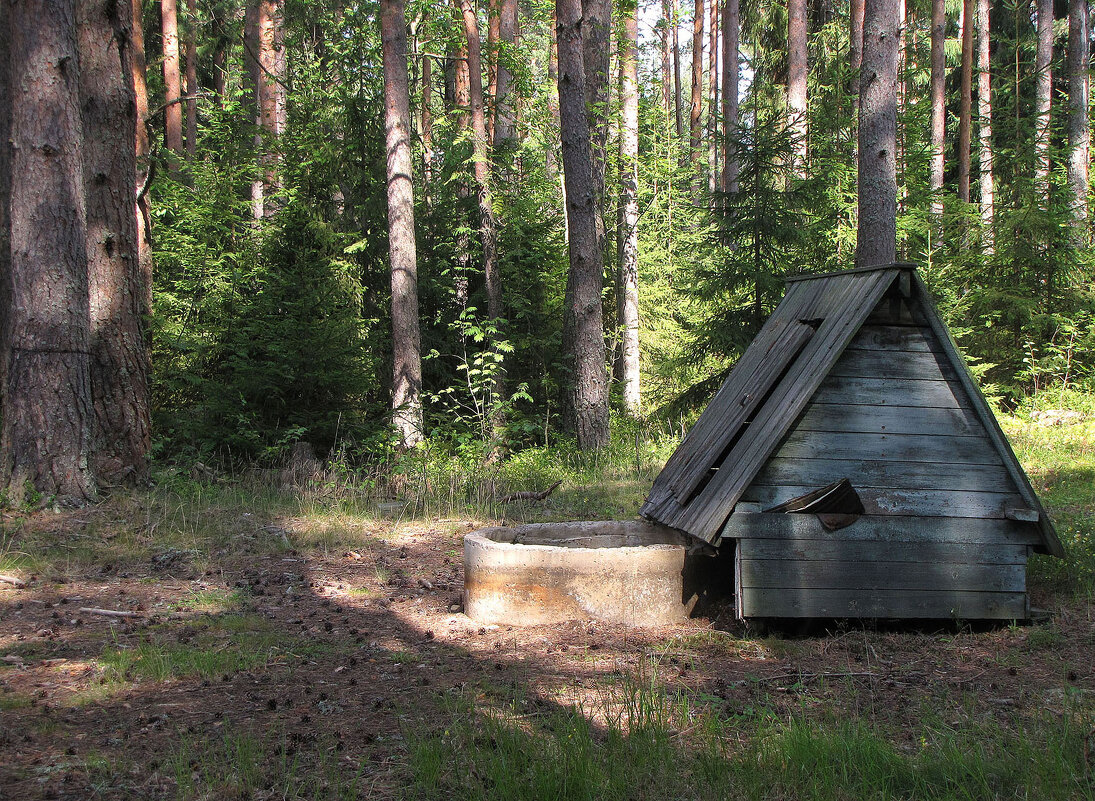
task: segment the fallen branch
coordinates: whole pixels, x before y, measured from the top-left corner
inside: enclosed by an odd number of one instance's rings
[[[500,499],[499,503],[507,503],[520,500],[538,501],[542,501],[549,497],[561,484],[562,480],[556,482],[545,490],[541,492],[523,491],[510,494]]]
[[[0,583],[5,583],[10,584],[18,588],[23,588],[27,586],[27,582],[20,578],[14,576],[4,575],[0,574]]]
[[[127,618],[137,617],[138,613],[132,611],[112,610],[98,608],[84,607],[79,610],[82,613],[99,615],[108,617]]]
[[[732,686],[746,686],[753,684],[766,683],[791,679],[796,679],[801,682],[817,679],[842,678],[878,678],[878,674],[871,672],[821,672],[819,673],[787,673],[732,682]]]

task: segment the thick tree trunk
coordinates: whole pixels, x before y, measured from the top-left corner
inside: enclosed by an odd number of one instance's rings
[[[0,426],[2,422],[11,334],[10,324],[11,280],[10,216],[11,186],[11,149],[7,146],[0,146]],[[11,142],[11,120],[13,89],[11,82],[11,41],[9,21],[10,15],[9,3],[4,0],[0,0],[0,143]]]
[[[165,86],[165,145],[172,154],[180,155],[184,152],[181,95],[180,54],[179,50],[177,0],[161,0],[161,22],[163,42],[163,62],[162,67]]]
[[[132,16],[127,0],[78,0],[78,17],[87,259],[90,324],[90,381],[95,421],[92,465],[98,480],[112,485],[147,481],[151,437],[148,355],[144,331],[145,295],[138,255],[138,229],[132,200],[136,174],[136,107],[126,35]]]
[[[722,102],[724,146],[722,180],[722,191],[731,195],[738,191],[739,162],[736,139],[738,134],[739,100],[738,86],[739,78],[740,7],[739,0],[724,0],[723,19],[723,53]]]
[[[982,248],[988,254],[994,253],[994,205],[995,193],[993,169],[992,110],[990,63],[990,0],[978,0],[978,93],[979,143],[979,196],[982,227]]]
[[[1035,190],[1044,205],[1048,207],[1050,162],[1049,153],[1051,130],[1051,104],[1052,82],[1051,65],[1053,50],[1053,0],[1037,0],[1037,35],[1035,105],[1035,135],[1034,140],[1035,162]]]
[[[698,171],[702,137],[701,125],[703,94],[702,90],[703,68],[704,0],[695,0],[695,9],[693,23],[692,52],[692,79],[689,124],[689,159]]]
[[[719,0],[709,0],[708,59],[708,103],[707,126],[708,162],[708,192],[713,196],[718,187],[718,128],[719,106],[718,98],[719,78],[718,72],[719,12]]]
[[[605,239],[604,228],[604,199],[607,159],[607,147],[609,124],[609,88],[612,18],[612,0],[582,0],[583,61],[585,70],[585,93],[591,136],[592,173],[599,235],[598,240],[603,248]]]
[[[684,133],[682,107],[682,91],[679,34],[680,15],[679,8],[679,0],[669,0],[670,6],[670,32],[672,48],[672,61],[674,86],[673,99],[675,126],[678,139],[682,138]]]
[[[1089,62],[1090,58],[1089,23],[1089,9],[1088,0],[1069,0],[1069,44],[1068,57],[1070,114],[1069,119],[1069,155],[1067,177],[1072,200],[1073,220],[1073,240],[1079,247],[1089,244],[1088,211],[1090,141],[1089,118],[1088,114],[1090,91]]]
[[[517,0],[501,0],[499,20],[499,43],[501,51],[496,58],[496,87],[492,95],[494,99],[494,113],[493,144],[497,152],[514,149],[516,142],[516,109],[513,74],[505,61],[513,56],[512,49],[516,43],[518,16]]]
[[[858,268],[893,263],[896,257],[896,104],[898,20],[898,0],[865,0],[864,47],[860,89],[858,196],[858,234],[855,264]]]
[[[973,38],[974,21],[972,0],[963,0],[961,27],[961,64],[959,126],[957,151],[957,191],[959,199],[966,203],[970,202],[971,127],[972,117],[972,96]]]
[[[788,60],[787,115],[792,138],[792,170],[794,175],[800,179],[805,179],[807,171],[807,138],[808,134],[807,97],[807,5],[806,0],[787,0],[788,26]]]
[[[945,93],[946,66],[945,45],[946,20],[944,0],[932,0],[931,13],[930,58],[931,137],[930,146],[931,159],[930,176],[930,187],[932,191],[932,215],[937,232],[933,239],[938,240],[938,230],[942,225],[943,206],[942,191],[944,175],[945,122],[946,118]]]
[[[598,234],[597,209],[593,180],[590,125],[586,109],[586,68],[583,55],[582,12],[580,0],[556,0],[557,35],[559,55],[559,85],[563,163],[565,179],[570,260],[564,314],[564,347],[572,370],[568,395],[569,416],[580,450],[593,450],[605,447],[609,439],[608,397],[601,301],[603,274],[602,252]]]
[[[135,96],[136,127],[135,146],[136,168],[135,180],[136,214],[138,233],[138,260],[142,298],[142,316],[147,316],[151,308],[151,299],[153,266],[151,244],[151,212],[146,190],[151,177],[149,124],[149,108],[146,75],[147,68],[144,42],[142,4],[139,0],[131,0],[130,45],[128,49],[130,57],[130,67]]]
[[[280,206],[278,198],[281,192],[280,159],[280,138],[283,134],[286,120],[286,96],[285,87],[286,67],[284,49],[284,0],[259,0],[258,11],[258,64],[259,68],[258,95],[259,122],[261,130],[260,164],[263,172],[263,217],[268,218],[274,216]]]
[[[196,154],[197,132],[197,94],[199,90],[197,76],[197,33],[198,21],[196,0],[186,0],[187,14],[186,37],[186,58],[185,67],[186,85],[185,90],[187,97],[186,104],[186,149],[188,154],[192,159]]]
[[[421,367],[417,288],[417,259],[415,234],[407,60],[406,26],[403,0],[380,0],[380,14],[384,79],[389,249],[391,264],[393,362],[393,383],[392,400],[393,422],[403,448],[412,447],[423,439],[423,421],[421,395]]]
[[[2,316],[10,322],[10,358],[7,369],[0,440],[0,485],[15,504],[29,501],[28,491],[61,505],[81,505],[97,492],[90,464],[90,445],[93,420],[89,363],[89,306],[79,91],[79,61],[74,0],[25,0],[6,4],[9,45],[0,56],[8,58],[12,91],[10,118],[10,295]]]
[[[639,312],[638,307],[638,224],[639,212],[637,191],[638,171],[638,125],[639,113],[637,57],[638,35],[638,6],[625,12],[619,57],[620,79],[621,124],[619,144],[620,192],[617,221],[617,311],[621,345],[620,376],[622,381],[624,407],[632,416],[640,413]]]

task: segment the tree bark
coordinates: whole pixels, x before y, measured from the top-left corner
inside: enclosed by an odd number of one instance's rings
[[[151,177],[149,123],[149,108],[146,75],[147,66],[144,46],[142,1],[131,0],[130,45],[128,49],[135,100],[136,123],[135,142],[136,169],[134,195],[138,198],[136,204],[136,215],[138,234],[138,264],[141,290],[142,316],[147,316],[151,309],[153,265],[151,243],[151,212],[146,189]]]
[[[710,0],[709,11],[708,42],[708,102],[707,125],[709,195],[713,196],[718,187],[718,128],[719,106],[718,99],[719,77],[718,73],[719,7],[718,0]]]
[[[739,102],[738,84],[739,80],[739,63],[740,9],[739,0],[724,0],[723,19],[723,64],[722,87],[724,151],[723,158],[722,191],[731,195],[738,191],[739,162],[736,139],[738,132]]]
[[[1052,82],[1051,65],[1053,50],[1053,0],[1037,0],[1037,30],[1034,149],[1035,153],[1035,190],[1044,205],[1048,208],[1050,163],[1049,152],[1051,129],[1051,104]]]
[[[406,25],[403,0],[381,0],[380,11],[384,81],[388,216],[392,295],[393,379],[392,403],[393,423],[403,448],[413,447],[423,439],[423,422],[421,396],[421,366],[417,287],[417,261],[415,233],[407,59]]]
[[[564,347],[572,370],[568,395],[568,416],[576,434],[578,447],[584,451],[605,448],[609,439],[608,399],[601,301],[603,273],[602,252],[598,236],[597,209],[593,181],[590,124],[586,108],[586,69],[583,52],[581,0],[556,0],[557,35],[559,56],[559,84],[563,166],[565,175],[570,268],[568,274],[564,315]]]
[[[603,250],[605,240],[604,225],[604,199],[607,159],[607,145],[609,125],[609,88],[612,18],[612,0],[582,0],[583,65],[586,71],[585,80],[585,93],[591,137],[592,173],[595,202],[597,211],[598,239]]]
[[[74,0],[6,2],[9,45],[1,55],[10,59],[10,276],[8,304],[3,316],[9,321],[11,334],[0,438],[0,487],[5,487],[10,503],[30,502],[36,492],[44,503],[81,506],[97,494],[89,459],[93,420],[89,364],[89,305],[79,89],[79,63]]]
[[[662,17],[658,24],[661,62],[661,76],[662,106],[665,112],[667,123],[672,120],[673,114],[672,98],[673,94],[673,80],[672,57],[670,45],[670,33],[671,19],[670,0],[662,0]]]
[[[672,54],[674,89],[673,98],[675,126],[678,139],[683,138],[682,89],[679,38],[679,27],[680,21],[679,0],[669,0],[670,6],[670,32],[672,47]]]
[[[269,218],[275,215],[280,205],[278,198],[282,189],[280,172],[281,162],[279,148],[286,121],[286,96],[285,87],[286,67],[284,51],[284,0],[259,0],[258,9],[258,106],[261,137],[260,164],[263,175],[263,202],[262,217]]]
[[[10,353],[11,323],[10,305],[11,301],[11,229],[9,212],[11,199],[11,147],[0,144],[0,423],[1,427],[7,381],[7,366]],[[9,3],[4,0],[0,0],[0,143],[11,142],[11,121],[13,88],[11,84],[11,40],[9,22]]]
[[[197,75],[197,33],[198,21],[196,0],[186,0],[187,13],[185,74],[186,78],[186,149],[188,154],[192,159],[196,154],[197,132],[197,94],[199,90]]]
[[[703,68],[704,0],[695,0],[695,7],[693,23],[692,52],[692,77],[689,128],[690,135],[689,146],[689,161],[698,169],[701,150],[702,135],[701,126],[703,94],[702,90]]]
[[[806,0],[787,0],[788,26],[788,67],[787,108],[788,122],[792,137],[792,172],[798,179],[805,179],[807,170],[807,138],[808,134],[807,97],[807,5]]]
[[[1090,241],[1088,222],[1090,135],[1088,110],[1090,97],[1089,63],[1090,59],[1089,22],[1089,9],[1088,0],[1069,0],[1069,41],[1068,60],[1069,82],[1069,155],[1067,177],[1072,201],[1073,223],[1073,241],[1079,246],[1086,246]]]
[[[625,12],[624,29],[619,52],[621,119],[619,143],[620,191],[617,221],[617,310],[621,349],[620,374],[622,381],[624,407],[631,415],[638,415],[641,409],[640,382],[638,286],[638,225],[639,213],[637,189],[638,175],[638,126],[639,112],[637,56],[638,36],[638,6]]]
[[[421,82],[420,131],[423,154],[423,180],[424,200],[429,206],[433,177],[433,121],[430,103],[433,79],[432,74],[432,60],[430,56],[423,54],[421,66]]]
[[[180,60],[177,5],[176,0],[161,0],[161,22],[163,42],[163,63],[162,68],[165,85],[165,145],[172,154],[180,155],[184,152],[182,120],[183,109],[180,103],[181,91]]]
[[[972,117],[972,93],[973,39],[974,20],[972,0],[963,0],[961,27],[961,66],[959,122],[957,162],[957,191],[959,199],[966,203],[970,202],[971,127]]]
[[[991,95],[990,54],[990,0],[978,0],[978,88],[979,148],[979,196],[982,230],[982,248],[988,255],[994,253],[994,217],[995,195],[993,168],[992,99]]]
[[[514,57],[512,50],[516,43],[518,16],[517,0],[501,0],[499,23],[499,40],[500,52],[496,55],[497,67],[496,89],[493,93],[495,122],[493,132],[493,143],[496,153],[514,149],[516,142],[516,110],[513,75],[507,64],[507,60]]]
[[[132,17],[128,0],[78,0],[78,17],[83,153],[83,184],[86,208],[86,239],[90,326],[90,380],[95,424],[92,443],[92,465],[97,479],[109,485],[142,483],[147,480],[151,437],[148,355],[144,329],[145,295],[138,253],[138,228],[131,195],[136,181],[136,107],[127,34]]]
[[[932,199],[931,208],[936,234],[933,239],[938,240],[939,230],[942,224],[943,206],[942,192],[944,173],[945,122],[946,118],[945,93],[946,66],[945,45],[946,20],[944,0],[932,0],[931,13],[930,58],[931,137],[930,148],[931,155],[930,184]]]
[[[858,233],[855,264],[858,268],[893,263],[896,258],[896,91],[898,51],[898,0],[866,0],[864,20],[864,47],[860,86],[858,197]]]

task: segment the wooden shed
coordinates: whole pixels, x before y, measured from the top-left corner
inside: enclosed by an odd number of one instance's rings
[[[1063,555],[1056,531],[914,269],[901,264],[789,279],[785,296],[654,483],[640,514],[722,548],[735,548],[734,584],[739,617],[1024,619],[1029,616],[1025,566],[1031,552]]]

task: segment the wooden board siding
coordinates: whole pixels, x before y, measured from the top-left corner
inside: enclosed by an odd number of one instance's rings
[[[917,618],[1012,619],[1026,617],[1026,564],[1032,541],[1039,540],[1036,525],[1002,521],[863,516],[855,524],[836,532],[826,532],[813,515],[734,514],[724,533],[742,535],[738,545],[739,612],[745,617],[902,617]]]

